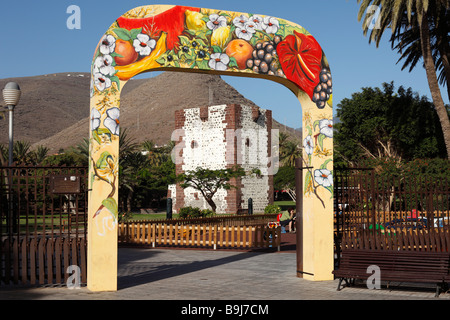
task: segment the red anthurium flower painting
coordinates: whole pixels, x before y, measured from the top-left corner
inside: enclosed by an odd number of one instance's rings
[[[319,75],[321,70],[322,50],[320,46],[313,36],[304,34],[294,31],[294,34],[288,36],[277,45],[277,53],[284,73],[287,78],[295,83],[312,98],[314,90],[320,80]]]
[[[120,27],[129,30],[142,27],[144,32],[150,33],[154,36],[159,36],[162,31],[167,32],[167,37],[166,41],[167,49],[169,50],[173,49],[179,40],[178,37],[185,30],[185,14],[186,10],[197,11],[201,10],[198,8],[179,6],[174,7],[157,15],[147,18],[137,19],[133,19],[122,17],[118,18],[117,22]]]

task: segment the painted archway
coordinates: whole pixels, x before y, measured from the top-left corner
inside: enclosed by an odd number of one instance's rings
[[[269,16],[201,8],[165,5],[150,5],[136,8],[127,12],[116,20],[102,37],[95,51],[91,69],[90,135],[88,239],[88,288],[92,291],[117,291],[117,247],[119,132],[120,124],[120,93],[127,81],[137,74],[148,71],[181,71],[210,73],[268,79],[286,86],[298,97],[302,109],[303,147],[303,166],[311,168],[303,171],[304,190],[303,207],[303,259],[304,278],[314,280],[331,280],[333,267],[333,198],[332,85],[329,65],[320,45],[303,27],[286,20]]]

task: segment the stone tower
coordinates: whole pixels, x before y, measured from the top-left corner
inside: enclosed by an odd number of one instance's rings
[[[261,175],[257,176],[253,175],[234,179],[230,182],[237,187],[229,190],[219,190],[213,198],[217,206],[217,213],[236,213],[238,209],[248,209],[248,198],[253,199],[253,209],[254,213],[263,212],[267,205],[273,202],[273,176],[270,172],[271,161],[272,119],[272,111],[236,104],[228,104],[179,110],[175,112],[175,129],[172,139],[176,144],[174,151],[177,175],[201,167],[214,170],[230,168],[236,165],[242,166],[246,171],[255,168],[260,169]],[[211,208],[198,190],[191,188],[182,189],[178,184],[169,186],[168,196],[172,199],[174,212],[185,206],[198,207],[202,209]]]

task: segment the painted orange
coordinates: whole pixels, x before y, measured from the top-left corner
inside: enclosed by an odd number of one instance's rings
[[[117,65],[122,66],[127,65],[133,63],[137,60],[138,56],[138,54],[135,50],[132,44],[128,41],[117,39],[116,41],[115,52],[119,55],[121,55],[114,58]]]
[[[229,57],[233,57],[235,58],[238,65],[241,70],[246,68],[246,61],[252,57],[253,48],[251,44],[244,40],[240,39],[235,39],[231,41],[230,42],[226,49],[226,53]]]

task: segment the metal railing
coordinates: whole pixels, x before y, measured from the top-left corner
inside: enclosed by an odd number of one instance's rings
[[[41,284],[60,282],[67,278],[67,267],[73,265],[79,266],[82,270],[82,279],[85,279],[86,245],[87,221],[87,199],[86,195],[87,167],[10,166],[0,168],[0,284],[9,282],[25,284],[33,284],[37,281]]]
[[[335,237],[337,247],[349,247],[358,249],[448,251],[450,246],[449,226],[450,208],[450,183],[445,177],[435,178],[417,176],[381,175],[372,169],[335,170]]]

